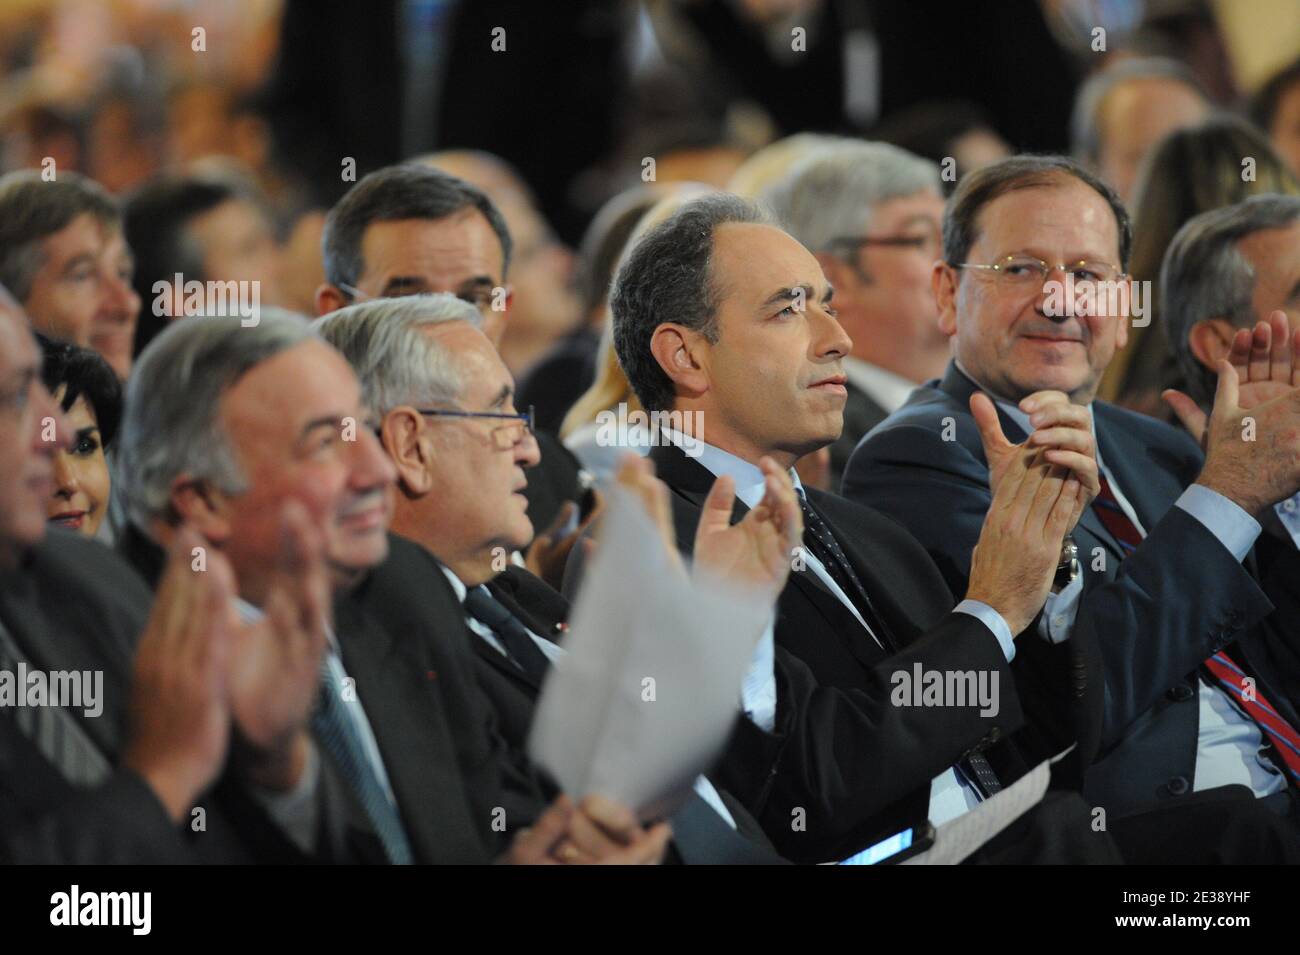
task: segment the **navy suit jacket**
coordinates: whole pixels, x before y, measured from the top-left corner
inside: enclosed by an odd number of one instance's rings
[[[1090,507],[1073,533],[1079,547],[1084,586],[1071,639],[1080,654],[1099,653],[1104,674],[1098,717],[1096,760],[1088,770],[1084,793],[1093,802],[1121,815],[1191,791],[1200,725],[1196,670],[1207,657],[1237,641],[1229,652],[1262,682],[1262,688],[1295,723],[1294,699],[1268,688],[1286,685],[1278,668],[1280,631],[1269,635],[1263,625],[1274,605],[1253,576],[1254,556],[1243,567],[1201,522],[1173,504],[1202,468],[1202,452],[1187,435],[1156,420],[1097,401],[1092,405],[1100,455],[1148,533],[1146,539],[1127,559]],[[968,400],[978,387],[951,363],[944,378],[919,388],[906,405],[867,435],[852,456],[842,489],[846,497],[869,504],[898,520],[926,547],[955,591],[965,587],[973,549],[991,500],[987,464]],[[1023,441],[1024,431],[999,409],[1003,430],[1011,442]],[[1294,555],[1279,558],[1288,566]]]

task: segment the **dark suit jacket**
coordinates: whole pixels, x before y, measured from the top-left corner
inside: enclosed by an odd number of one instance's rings
[[[478,686],[473,647],[481,642],[465,625],[462,607],[436,561],[423,547],[391,534],[389,557],[354,590],[336,601],[336,627],[344,662],[371,723],[413,845],[420,861],[484,861],[504,848],[505,832],[494,826],[497,806],[505,810],[507,832],[530,823],[546,804],[541,784],[530,768],[515,762],[498,734],[494,710]]]
[[[554,521],[565,501],[581,502],[586,492],[579,480],[580,463],[570,450],[554,435],[538,429],[536,437],[541,455],[540,463],[526,472],[527,484],[523,492],[528,502],[528,514],[538,534],[543,533]]]
[[[770,735],[743,719],[716,774],[724,785],[747,803],[783,856],[799,861],[840,859],[927,817],[931,780],[973,750],[981,747],[1005,780],[1024,772],[1027,759],[1048,755],[1060,739],[1023,740],[1023,746],[992,745],[1024,725],[1021,691],[1032,672],[1020,651],[1013,669],[990,630],[973,616],[951,613],[955,601],[929,556],[900,526],[872,510],[809,488],[807,497],[832,529],[899,646],[894,654],[879,648],[848,610],[808,571],[794,572],[778,600],[775,631],[778,687],[777,724]],[[928,671],[988,671],[998,675],[1000,711],[994,716],[980,717],[978,707],[901,707],[891,703],[892,675],[918,664]],[[676,447],[655,447],[651,452],[659,476],[670,487],[678,547],[690,553],[701,504],[715,478]],[[806,831],[795,831],[791,822],[798,814],[805,817]],[[1069,694],[1069,688],[1050,685],[1044,695]],[[740,519],[747,509],[737,501],[732,521]]]
[[[515,402],[519,408],[535,407],[537,429],[558,434],[564,419],[570,409],[594,381],[600,340],[600,332],[586,324],[561,338],[521,379]]]
[[[14,731],[0,747],[8,751],[0,760],[13,760],[24,769],[9,779],[9,803],[18,807],[28,835],[20,856],[113,861],[177,861],[177,852],[203,862],[298,862],[304,859],[233,780],[225,776],[195,803],[205,810],[205,828],[197,832],[188,825],[172,830],[154,796],[137,776],[120,768],[101,790],[83,791],[70,786],[21,733]],[[109,761],[115,763],[125,742],[126,712],[134,649],[147,620],[152,598],[148,586],[128,563],[103,545],[72,532],[50,528],[44,541],[27,554],[20,569],[0,579],[0,616],[20,649],[36,666],[48,670],[97,670],[103,673],[103,712],[92,719],[76,707],[69,711]],[[124,819],[136,819],[140,827],[110,832]],[[168,839],[157,835],[164,829],[172,831]],[[74,843],[82,836],[87,840],[79,849]]]
[[[887,417],[888,412],[869,395],[849,381],[846,385],[848,393],[843,414],[843,426],[840,436],[830,447],[830,489],[839,488],[850,457],[863,436]]]
[[[0,717],[0,864],[183,864],[198,861],[150,788],[133,772],[121,769],[100,786],[88,791],[72,787],[10,719]]]
[[[1119,816],[1192,789],[1199,715],[1195,670],[1204,659],[1240,637],[1232,653],[1263,681],[1261,688],[1269,693],[1272,674],[1268,649],[1258,638],[1258,625],[1273,607],[1253,577],[1200,522],[1172,503],[1201,470],[1201,452],[1185,434],[1145,417],[1095,401],[1093,408],[1100,453],[1149,535],[1122,563],[1119,547],[1090,507],[1075,530],[1085,582],[1071,641],[1080,653],[1099,656],[1105,671],[1098,715],[1099,760],[1088,770],[1085,796]],[[853,457],[842,489],[851,500],[867,501],[900,522],[925,546],[954,589],[965,587],[971,554],[991,498],[985,457],[968,402],[976,386],[952,364],[943,380],[929,383],[863,441]],[[1022,429],[1000,412],[1004,432],[1011,441],[1024,440]],[[1042,643],[1036,636],[1018,644]],[[1279,692],[1280,706],[1291,705]]]

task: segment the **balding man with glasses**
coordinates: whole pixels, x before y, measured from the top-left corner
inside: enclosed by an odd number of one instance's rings
[[[1014,157],[963,178],[945,213],[943,261],[934,264],[933,285],[943,330],[952,338],[954,359],[941,379],[930,382],[863,440],[850,460],[842,492],[894,516],[928,549],[954,589],[964,588],[976,539],[1014,441],[1044,448],[1045,462],[1070,467],[1073,455],[1097,456],[1101,488],[1065,545],[1053,593],[1032,628],[1043,641],[1094,645],[1101,658],[1106,682],[1094,734],[1098,755],[1087,771],[1084,792],[1114,830],[1121,818],[1157,805],[1186,813],[1187,838],[1177,850],[1127,840],[1134,860],[1149,848],[1195,860],[1255,860],[1294,840],[1300,748],[1296,702],[1274,688],[1289,685],[1257,625],[1273,608],[1251,572],[1259,515],[1300,488],[1300,390],[1289,385],[1274,399],[1254,404],[1249,393],[1262,383],[1223,370],[1204,454],[1188,436],[1152,419],[1094,401],[1098,380],[1127,335],[1129,219],[1114,191],[1079,165],[1061,157]],[[1282,835],[1258,841],[1238,833],[1227,836],[1196,820],[1200,807],[1228,802],[1234,818],[1281,822]],[[1275,356],[1290,369],[1290,352]]]

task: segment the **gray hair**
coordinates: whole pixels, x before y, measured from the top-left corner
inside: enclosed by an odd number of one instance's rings
[[[311,327],[323,339],[343,354],[360,380],[364,405],[379,417],[398,405],[454,404],[458,400],[463,384],[453,355],[423,332],[426,328],[459,321],[481,328],[481,314],[475,306],[447,293],[370,300],[341,309],[316,320]]]
[[[175,520],[170,503],[172,482],[182,473],[211,482],[225,493],[236,494],[246,489],[246,481],[217,418],[220,398],[255,366],[311,338],[310,326],[288,315],[263,313],[257,325],[245,327],[238,317],[192,317],[175,321],[144,350],[133,368],[127,386],[114,489],[120,495],[130,520],[145,531],[154,519]]]
[[[718,340],[717,310],[720,296],[711,275],[714,233],[717,227],[731,223],[773,224],[771,218],[756,204],[728,193],[713,193],[692,200],[633,243],[617,273],[610,298],[614,346],[626,378],[644,407],[651,411],[670,409],[674,398],[674,386],[649,349],[654,332],[660,324],[671,321],[702,333],[711,343]]]
[[[874,206],[886,201],[927,191],[942,195],[939,166],[889,143],[848,141],[822,147],[795,164],[790,171],[760,195],[789,233],[811,251],[831,250],[839,240],[858,237],[869,224]]]
[[[1094,166],[1100,158],[1102,147],[1100,125],[1102,104],[1112,91],[1127,82],[1151,79],[1166,79],[1182,83],[1203,99],[1207,99],[1205,92],[1190,69],[1179,61],[1160,57],[1144,57],[1123,60],[1092,74],[1078,89],[1070,124],[1072,153],[1075,158]]]
[[[1175,235],[1166,252],[1160,272],[1160,295],[1168,325],[1167,333],[1195,400],[1206,405],[1212,403],[1217,375],[1198,361],[1190,349],[1190,331],[1199,322],[1218,317],[1226,318],[1239,328],[1253,326],[1256,317],[1251,303],[1256,277],[1255,269],[1238,248],[1239,241],[1259,231],[1288,227],[1300,219],[1300,197],[1270,194],[1251,197],[1237,204],[1202,213],[1189,220]]]
[[[26,170],[11,173],[0,178],[0,280],[19,301],[26,301],[30,295],[32,283],[43,264],[42,240],[63,229],[81,215],[88,213],[105,226],[118,227],[122,221],[117,203],[98,183],[72,172],[60,173],[57,180],[45,181],[37,171]]]

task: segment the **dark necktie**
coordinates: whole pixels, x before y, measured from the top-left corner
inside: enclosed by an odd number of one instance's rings
[[[820,561],[837,584],[858,610],[869,627],[888,652],[895,652],[896,646],[882,620],[876,612],[857,575],[826,523],[813,508],[800,488],[798,494],[805,524],[804,545]],[[1002,787],[994,770],[982,752],[973,751],[961,761],[961,767],[971,782],[986,798],[1000,791]]]
[[[467,589],[465,600],[466,611],[495,634],[503,646],[509,659],[535,683],[540,684],[547,672],[548,660],[528,631],[505,606],[492,597],[485,587],[480,586]]]
[[[813,508],[800,488],[798,494],[805,525],[803,544],[820,562],[856,609],[869,629],[888,652],[895,652],[896,645],[882,619],[876,611],[857,575],[827,524]]]
[[[344,709],[347,703],[326,659],[321,664],[322,688],[318,705],[312,717],[312,729],[361,804],[391,863],[405,865],[413,863],[412,852],[400,819],[369,760],[357,729]]]
[[[60,707],[51,705],[25,706],[5,707],[0,710],[11,711],[19,730],[32,741],[43,755],[69,783],[81,787],[93,787],[105,781],[112,772],[111,765],[72,714]],[[20,671],[19,663],[30,664],[5,627],[0,622],[0,669],[11,672],[16,685]]]
[[[1300,733],[1283,718],[1256,687],[1247,693],[1246,675],[1239,665],[1223,650],[1204,661],[1203,667],[1211,684],[1220,686],[1260,728],[1266,740],[1272,743],[1288,776],[1295,782],[1300,783]],[[1120,543],[1125,557],[1138,547],[1143,539],[1140,531],[1123,511],[1107,479],[1101,476],[1101,491],[1092,506],[1106,528]]]

